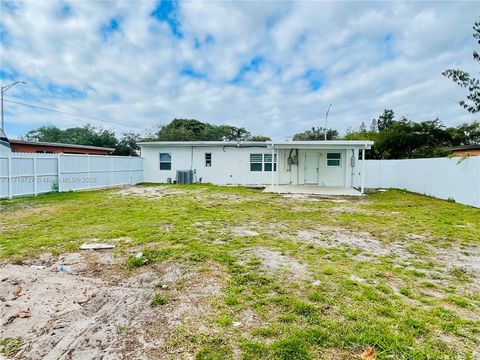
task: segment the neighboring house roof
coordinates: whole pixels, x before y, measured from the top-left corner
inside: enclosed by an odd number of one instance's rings
[[[451,151],[462,150],[460,151],[467,150],[480,150],[480,144],[476,144],[478,145],[468,145],[458,146],[450,147],[447,149]]]
[[[140,142],[139,146],[143,147],[158,146],[187,147],[223,147],[227,146],[232,147],[278,147],[286,148],[305,147],[323,148],[352,147],[364,147],[368,149],[373,145],[374,141],[352,140],[330,140],[326,141],[267,141],[263,142],[245,141],[164,141],[144,142]]]
[[[97,150],[112,151],[116,150],[113,148],[101,147],[82,145],[61,143],[45,142],[25,141],[23,140],[11,139],[9,140],[10,144],[16,144],[46,146],[55,146],[59,147],[76,148],[92,150]]]

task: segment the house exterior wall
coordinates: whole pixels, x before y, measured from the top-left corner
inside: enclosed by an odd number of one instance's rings
[[[296,185],[302,185],[308,183],[307,174],[307,155],[317,160],[315,162],[318,169],[316,185],[323,186],[341,186],[350,187],[352,183],[352,169],[350,165],[351,150],[344,149],[340,150],[306,150],[300,149],[298,152],[298,165],[288,165],[288,158],[290,153],[290,149],[279,149],[278,152],[279,163],[278,167],[279,173],[279,179],[278,184],[283,185],[289,184]],[[336,167],[327,165],[327,153],[341,153],[340,166]],[[355,158],[358,158],[358,150],[355,148],[354,153]]]
[[[453,150],[452,153],[457,156],[461,156],[464,154],[475,154],[479,156],[480,156],[480,148],[474,148],[476,149],[471,149],[457,150]]]
[[[306,168],[306,154],[311,154],[317,158],[318,176],[316,185],[325,186],[343,186],[350,187],[352,174],[350,162],[351,151],[346,149],[338,150],[299,150],[299,165],[293,165],[289,168],[287,160],[291,149],[275,149],[278,158],[277,163],[278,175],[269,171],[250,171],[250,154],[272,154],[271,148],[261,147],[249,147],[215,146],[209,147],[183,146],[179,147],[155,145],[156,146],[142,146],[141,155],[145,159],[144,174],[145,182],[166,183],[168,179],[175,180],[177,170],[196,170],[196,181],[207,182],[222,185],[232,184],[237,185],[268,185],[272,183],[285,184],[305,184]],[[160,153],[171,153],[171,170],[160,170]],[[341,154],[340,166],[336,167],[327,166],[327,156],[329,152]],[[211,154],[211,167],[206,166],[205,153]],[[358,156],[358,150],[355,150],[355,156]]]
[[[197,181],[207,182],[222,185],[233,184],[240,185],[256,185],[269,184],[271,180],[271,172],[254,172],[250,171],[250,153],[272,154],[267,148],[257,147],[250,148],[222,147],[168,147],[157,146],[153,147],[142,147],[142,156],[145,160],[144,181],[151,182],[166,183],[168,178],[175,179],[177,170],[196,170],[196,177]],[[159,159],[159,153],[171,153],[171,170],[160,170]],[[205,156],[206,152],[212,154],[211,158],[212,162],[210,168],[205,165]]]
[[[93,149],[89,149],[72,147],[54,146],[38,144],[24,144],[11,142],[11,148],[13,152],[22,153],[38,153],[36,152],[59,154],[57,153],[74,154],[79,154],[102,155],[108,155],[109,151],[107,150]]]

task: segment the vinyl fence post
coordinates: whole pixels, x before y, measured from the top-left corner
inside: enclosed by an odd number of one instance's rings
[[[34,190],[34,196],[36,196],[38,192],[37,185],[37,157],[35,156],[33,156],[33,172]]]
[[[8,195],[9,199],[12,199],[13,195],[12,176],[12,157],[10,156],[8,156]]]
[[[111,168],[110,172],[111,176],[110,177],[110,186],[113,186],[113,180],[114,176],[113,178],[114,164],[113,157],[109,158],[111,159],[110,164],[110,170]]]
[[[61,172],[61,154],[59,153],[57,157],[57,182],[58,192],[61,192],[62,190]]]
[[[132,182],[132,158],[133,157],[129,156],[129,175],[130,185],[134,184]]]
[[[86,181],[87,183],[87,187],[89,188],[91,187],[90,180],[90,155],[87,154],[87,177]]]

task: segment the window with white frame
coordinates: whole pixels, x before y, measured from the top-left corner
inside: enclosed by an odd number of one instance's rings
[[[261,172],[263,168],[263,154],[250,154],[250,171]]]
[[[212,165],[212,153],[205,153],[205,166],[207,167],[211,167]]]
[[[271,172],[273,166],[273,171],[276,171],[277,167],[277,158],[275,153],[273,164],[272,161],[272,154],[250,154],[250,171],[259,172]]]
[[[264,154],[264,171],[270,172],[271,170],[272,172],[272,154]],[[274,156],[273,169],[273,171],[276,171],[276,153]]]
[[[161,153],[159,154],[160,170],[171,170],[171,154],[169,153]]]
[[[340,167],[341,165],[341,153],[327,153],[327,166],[332,167]]]

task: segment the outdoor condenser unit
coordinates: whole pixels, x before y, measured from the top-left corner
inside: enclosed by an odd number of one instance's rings
[[[177,184],[191,184],[193,183],[194,175],[194,171],[192,170],[177,170],[176,176],[176,180]]]

